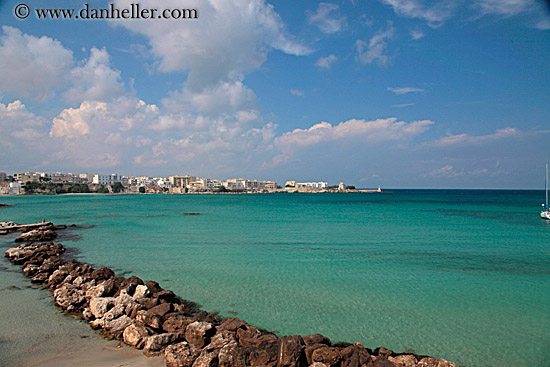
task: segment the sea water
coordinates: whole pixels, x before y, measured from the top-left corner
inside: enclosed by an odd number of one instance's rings
[[[256,326],[274,331],[281,335],[323,333],[333,341],[360,342],[368,348],[383,346],[397,352],[408,351],[447,359],[466,366],[550,366],[550,223],[539,218],[539,208],[543,193],[539,191],[444,190],[394,190],[390,192],[365,194],[165,195],[136,195],[132,196],[80,195],[3,197],[2,201],[14,207],[0,208],[0,219],[28,223],[45,219],[58,224],[79,225],[60,232],[59,242],[74,250],[73,255],[96,266],[109,266],[122,275],[134,274],[145,280],[152,279],[184,298],[199,303],[203,309],[229,317],[237,316]],[[28,291],[0,290],[0,301],[5,303],[6,297],[28,297]],[[11,235],[0,239],[3,250],[14,245]],[[12,357],[18,348],[11,343]],[[188,217],[187,212],[201,213]],[[11,317],[7,311],[1,317]]]

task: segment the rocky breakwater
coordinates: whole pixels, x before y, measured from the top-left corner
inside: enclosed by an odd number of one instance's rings
[[[289,367],[457,367],[454,363],[429,357],[410,354],[399,354],[384,348],[368,349],[359,343],[350,344],[344,343],[332,344],[328,338],[319,334],[306,336],[295,335],[278,337],[274,333],[256,328],[237,318],[221,318],[214,314],[199,310],[196,305],[177,296],[172,291],[163,289],[156,281],[144,282],[136,276],[126,278],[117,276],[107,267],[95,269],[88,264],[62,258],[64,246],[50,242],[31,242],[6,250],[5,255],[11,262],[22,265],[24,274],[34,283],[43,284],[51,289],[56,304],[68,313],[78,315],[90,323],[92,328],[99,329],[108,337],[120,340],[130,346],[142,349],[145,356],[157,356],[163,354],[167,367],[237,367],[254,366]]]

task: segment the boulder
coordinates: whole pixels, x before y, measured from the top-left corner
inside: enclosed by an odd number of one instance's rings
[[[314,334],[312,335],[304,336],[303,339],[306,346],[312,345],[315,344],[324,344],[330,346],[331,342],[329,338],[324,336],[320,334]]]
[[[262,341],[258,339],[261,337],[261,332],[256,328],[251,326],[245,325],[247,326],[237,329],[236,334],[240,345],[246,347],[258,347]]]
[[[417,366],[417,360],[415,356],[411,354],[406,354],[404,355],[399,355],[395,357],[389,357],[388,359],[393,363],[399,366],[400,367],[413,367]]]
[[[162,325],[162,318],[159,316],[146,310],[141,310],[136,312],[136,321],[145,325],[149,326],[154,329],[161,329]]]
[[[97,281],[102,280],[106,280],[114,276],[114,272],[110,269],[106,267],[101,267],[103,268],[97,269],[92,271],[91,276],[91,278],[96,280]]]
[[[298,367],[306,365],[305,357],[303,353],[305,345],[303,340],[301,336],[297,335],[290,336],[284,336],[280,338],[278,349],[278,356],[277,367]]]
[[[106,312],[110,310],[115,304],[115,299],[111,297],[95,297],[90,300],[89,305],[90,310],[92,314],[93,314],[95,318],[102,318]]]
[[[438,359],[430,357],[425,357],[420,360],[417,365],[419,367],[456,367],[456,364],[450,362],[443,359]]]
[[[225,330],[237,332],[235,331],[242,326],[247,326],[246,322],[242,321],[238,318],[227,318],[223,319],[221,324],[216,328],[219,330]]]
[[[198,348],[201,348],[210,342],[210,338],[215,334],[215,330],[211,323],[195,321],[187,326],[185,333],[185,338],[188,342],[192,344]]]
[[[133,324],[133,320],[125,315],[123,315],[115,319],[111,320],[105,322],[105,327],[109,332],[110,335],[119,340],[123,340],[123,334],[126,328]]]
[[[41,228],[35,229],[25,233],[15,239],[15,242],[32,242],[51,241],[57,237],[57,233],[51,229],[43,227]]]
[[[373,367],[399,367],[393,363],[383,356],[379,356],[374,360]]]
[[[143,348],[144,342],[145,342],[145,338],[149,336],[147,329],[143,325],[131,324],[124,330],[123,335],[123,339],[125,343],[131,346],[139,349]]]
[[[179,333],[163,333],[165,334],[160,334],[148,336],[144,340],[143,354],[149,357],[160,355],[165,348],[169,345],[177,343],[183,339],[183,335]]]
[[[336,348],[326,346],[324,347],[315,349],[312,354],[312,362],[320,362],[325,364],[330,367],[334,367],[339,365],[341,359],[340,350]]]
[[[247,367],[247,356],[245,348],[241,346],[234,342],[227,344],[219,350],[218,359],[218,363],[219,367]]]
[[[184,333],[187,326],[193,322],[192,318],[187,317],[182,314],[178,313],[171,313],[164,315],[164,320],[162,325],[162,329],[166,332],[180,332]]]
[[[150,294],[150,292],[146,285],[140,284],[142,285],[136,285],[135,288],[134,292],[132,296],[134,300],[140,298],[144,298],[149,296]]]
[[[199,349],[192,345],[184,341],[179,343],[168,346],[165,351],[165,361],[166,367],[192,367],[195,361],[201,353]]]
[[[221,330],[216,333],[211,339],[210,344],[206,347],[209,349],[220,349],[224,347],[229,344],[237,344],[237,340],[234,333],[226,330]]]
[[[342,359],[341,363],[341,367],[359,367],[367,364],[371,360],[370,355],[367,349],[360,343],[353,343],[355,344],[343,348],[340,352]]]
[[[195,361],[192,366],[193,367],[218,367],[218,358],[219,350],[212,350],[212,351],[204,349],[199,356]]]
[[[161,291],[162,291],[162,287],[160,287],[159,283],[154,281],[149,281],[145,283],[145,284],[151,293],[157,293]]]
[[[86,299],[83,291],[77,287],[71,284],[64,284],[57,288],[54,292],[54,299],[56,304],[65,310],[69,312],[73,312],[81,308],[86,303]]]
[[[172,311],[172,304],[168,303],[164,303],[162,304],[161,304],[151,308],[148,312],[160,316],[161,318],[165,316],[168,313]]]

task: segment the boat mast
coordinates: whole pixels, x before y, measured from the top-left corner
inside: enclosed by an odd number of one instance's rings
[[[545,202],[546,208],[544,208],[548,211],[549,210],[548,203],[548,163],[546,163],[546,174],[545,187],[546,191],[545,189],[546,200]]]

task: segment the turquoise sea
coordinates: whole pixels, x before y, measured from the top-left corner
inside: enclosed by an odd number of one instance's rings
[[[465,366],[550,366],[550,222],[539,219],[540,204],[544,198],[543,191],[467,190],[394,190],[372,194],[167,195],[110,196],[88,195],[0,197],[0,201],[14,206],[0,209],[0,221],[11,220],[22,223],[50,220],[57,224],[78,224],[78,228],[60,231],[59,240],[82,261],[113,268],[120,274],[156,280],[164,287],[210,311],[218,311],[224,316],[237,316],[256,326],[276,331],[282,335],[321,333],[336,341],[361,342],[368,348],[384,346],[398,352],[408,350],[450,360]],[[86,325],[62,315],[56,315],[45,290],[23,288],[30,284],[3,258],[0,262],[0,321],[4,335],[0,337],[0,360],[14,360],[52,341],[47,331],[35,335],[35,348],[29,348],[19,330],[34,329],[25,324],[41,318],[44,326],[50,323],[69,330],[68,335],[83,333]],[[10,302],[35,297],[35,307],[32,317],[16,316]],[[0,237],[2,251],[14,244],[12,235]],[[185,216],[184,212],[200,212],[199,216]],[[16,284],[23,290],[6,289]]]

